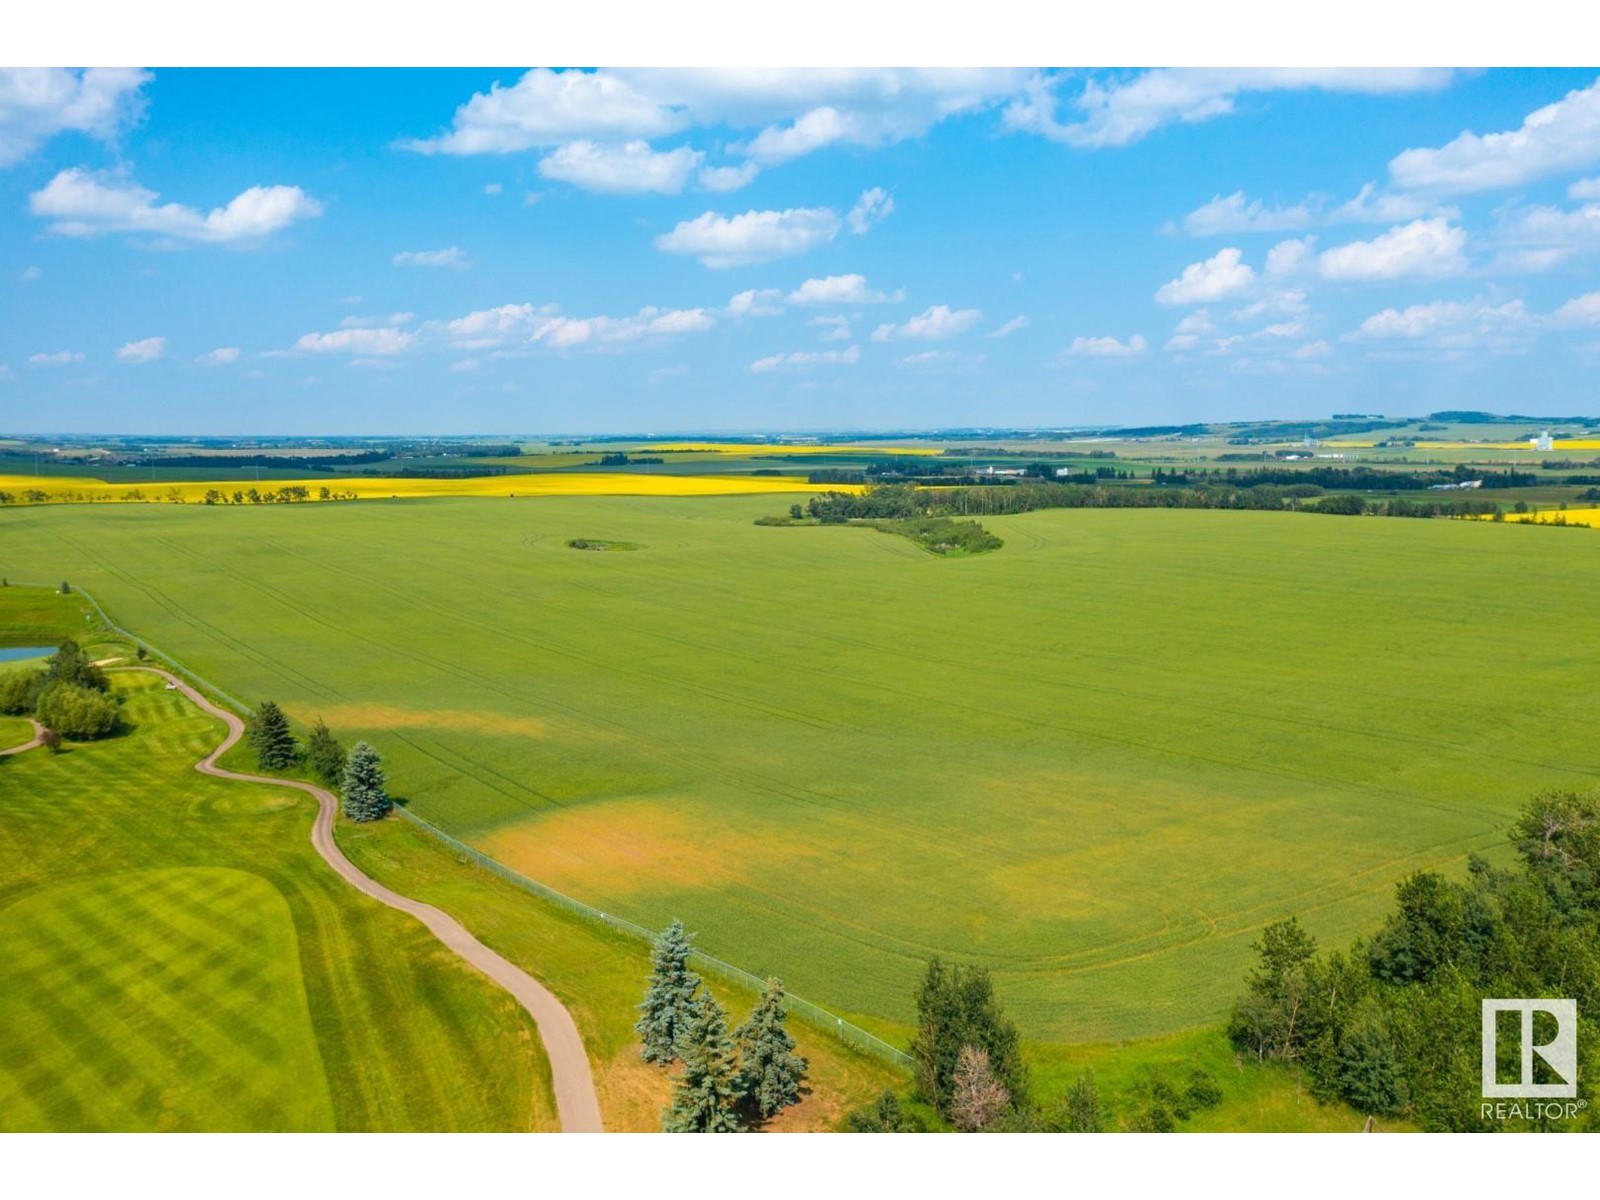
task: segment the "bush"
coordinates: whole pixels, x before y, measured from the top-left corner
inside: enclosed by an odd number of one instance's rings
[[[45,673],[36,671],[11,671],[0,676],[0,714],[19,715],[30,713],[36,704],[39,692],[45,681]]]
[[[93,689],[62,682],[49,683],[40,693],[35,708],[36,720],[65,737],[77,740],[87,740],[103,737],[114,731],[118,722],[118,704],[111,696]]]
[[[52,753],[59,753],[62,746],[62,735],[56,730],[49,728],[43,728],[40,734],[40,743]]]
[[[90,660],[87,654],[77,642],[67,638],[59,646],[56,652],[47,660],[45,679],[47,683],[59,682],[104,693],[109,691],[109,682],[104,672]]]

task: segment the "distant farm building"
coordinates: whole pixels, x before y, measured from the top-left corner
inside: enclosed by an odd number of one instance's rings
[[[1549,452],[1553,450],[1554,444],[1551,433],[1547,429],[1531,439],[1533,450],[1540,452]]]

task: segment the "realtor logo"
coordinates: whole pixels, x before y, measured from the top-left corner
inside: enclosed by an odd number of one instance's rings
[[[1484,999],[1482,1003],[1482,1097],[1490,1098],[1574,1098],[1577,1092],[1577,1007],[1574,999]],[[1500,1083],[1497,1076],[1497,1050],[1498,1014],[1509,1011],[1520,1013],[1520,1080],[1515,1083]],[[1554,1036],[1540,1045],[1534,1042],[1534,1016],[1535,1012],[1548,1014],[1557,1022]],[[1534,1082],[1536,1055],[1561,1082]]]

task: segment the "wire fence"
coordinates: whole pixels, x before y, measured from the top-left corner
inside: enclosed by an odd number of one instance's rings
[[[456,838],[410,810],[399,806],[395,811],[421,831],[514,886],[588,920],[653,944],[657,934],[631,921],[568,896],[513,869]],[[785,1010],[861,1051],[901,1069],[910,1069],[914,1062],[909,1054],[879,1037],[812,1002],[785,991]],[[92,594],[75,584],[73,590],[90,604],[107,630],[131,641],[198,686],[221,698],[237,711],[248,716],[254,712],[251,707],[113,621]],[[697,969],[759,992],[767,982],[750,972],[696,949],[689,960]],[[14,586],[52,586],[27,584]]]
[[[658,934],[633,922],[566,895],[511,868],[458,839],[406,808],[397,808],[399,814],[434,839],[516,887],[537,896],[579,916],[651,943]],[[898,1067],[908,1069],[913,1065],[910,1055],[877,1036],[810,1001],[785,991],[785,1010],[834,1035],[855,1048]],[[750,972],[696,949],[689,960],[695,968],[760,992],[767,982]]]

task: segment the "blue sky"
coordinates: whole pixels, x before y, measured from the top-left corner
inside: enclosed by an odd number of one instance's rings
[[[1138,423],[1461,408],[1553,413],[1600,412],[1600,85],[1593,71],[592,72],[501,70],[0,71],[0,429],[16,432],[334,433],[615,432]]]

